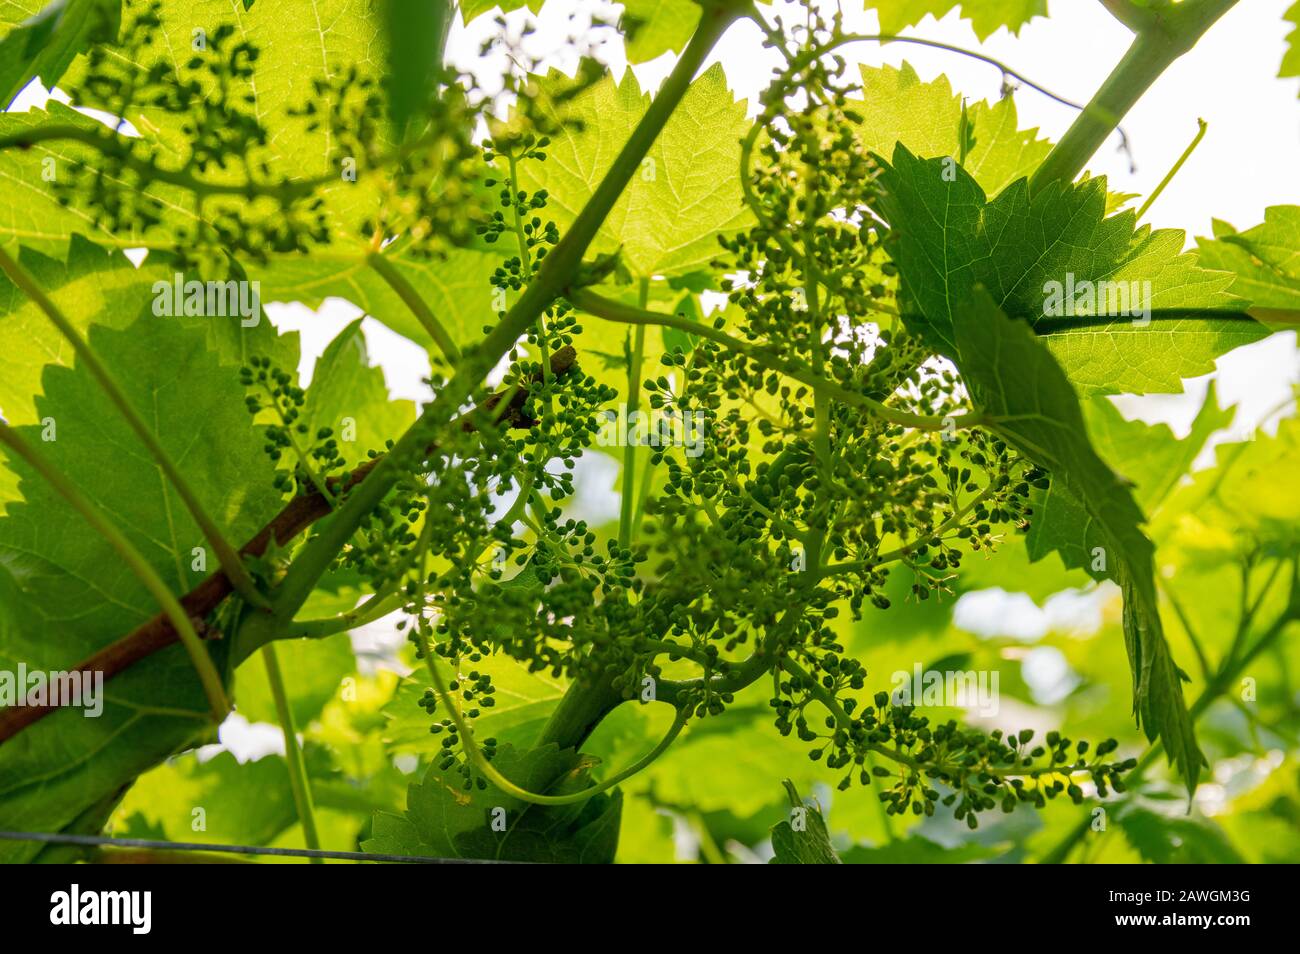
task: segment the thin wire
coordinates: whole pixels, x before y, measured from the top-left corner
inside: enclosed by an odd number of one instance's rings
[[[515,862],[480,859],[454,859],[423,856],[410,856],[377,853],[217,844],[174,842],[155,840],[86,835],[13,831],[0,831],[0,840],[78,845],[92,847],[105,846],[127,848],[154,849],[168,851],[195,851],[247,855],[259,855],[425,864],[511,864]]]

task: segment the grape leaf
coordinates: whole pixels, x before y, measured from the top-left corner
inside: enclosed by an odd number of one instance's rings
[[[362,331],[362,319],[355,319],[331,342],[315,366],[300,420],[308,427],[307,439],[314,439],[319,428],[331,428],[341,455],[348,464],[353,466],[367,459],[369,450],[383,451],[388,439],[396,440],[414,422],[416,414],[413,402],[402,400],[390,400],[381,368],[370,366],[366,343]]]
[[[1127,485],[1106,465],[1089,444],[1085,422],[1077,398],[1063,370],[1026,324],[1006,317],[983,289],[977,289],[968,301],[953,311],[958,366],[975,402],[984,409],[994,431],[1053,476],[1053,488],[1069,498],[1087,517],[1088,525],[1104,542],[1104,556],[1124,596],[1124,631],[1133,677],[1134,710],[1149,739],[1161,738],[1171,762],[1177,765],[1191,791],[1203,761],[1182,696],[1182,675],[1171,659],[1161,626],[1155,590],[1153,546],[1141,530],[1144,517]]]
[[[956,95],[944,75],[931,82],[922,82],[910,65],[904,63],[901,68],[862,66],[864,115],[858,132],[866,149],[881,155],[892,155],[896,144],[902,142],[914,155],[958,157],[962,98]],[[991,105],[984,100],[967,104],[968,117],[974,131],[975,143],[962,164],[988,195],[995,195],[1017,178],[1029,175],[1046,157],[1052,147],[1050,141],[1038,137],[1036,129],[1019,130],[1014,99],[1006,97]]]
[[[1300,2],[1297,2],[1284,13],[1284,21],[1293,26],[1287,37],[1287,46],[1278,75],[1282,78],[1300,77]]]
[[[1047,0],[864,0],[866,8],[877,10],[882,32],[893,35],[919,23],[928,14],[940,19],[959,6],[963,18],[969,20],[981,43],[1003,26],[1016,35],[1022,27],[1036,17],[1047,15]]]
[[[1263,546],[1274,553],[1292,553],[1300,542],[1300,499],[1287,481],[1277,481],[1277,475],[1293,473],[1300,465],[1300,419],[1289,417],[1280,421],[1276,435],[1254,434],[1249,440],[1216,446],[1216,466],[1196,473],[1190,483],[1177,488],[1159,517],[1159,529],[1181,545],[1204,551],[1217,551],[1216,561],[1225,553],[1235,556]]]
[[[1138,229],[1132,211],[1106,217],[1105,179],[1050,185],[1031,198],[1026,180],[1017,180],[991,201],[967,171],[938,159],[920,159],[900,144],[882,175],[885,214],[893,225],[894,257],[900,269],[904,320],[938,352],[952,357],[954,312],[976,284],[986,287],[1000,311],[1032,324],[1080,394],[1181,391],[1181,378],[1210,372],[1218,355],[1265,336],[1268,331],[1243,313],[1244,302],[1227,292],[1231,275],[1201,268],[1193,255],[1182,253],[1182,231]],[[1151,323],[1111,313],[1079,298],[1075,317],[1047,317],[1050,281],[1071,290],[1104,281],[1121,286],[1149,282],[1150,295],[1138,294],[1150,308]]]
[[[412,4],[388,0],[382,6],[388,50],[389,68],[384,83],[397,138],[401,137],[409,121],[419,115],[437,84],[441,58],[451,24],[453,5],[451,0],[439,0]]]
[[[152,314],[155,281],[174,282],[177,271],[165,255],[152,255],[137,269],[120,251],[102,249],[74,234],[67,246],[65,258],[55,259],[24,247],[19,250],[19,260],[83,336],[90,325],[124,328],[143,316],[158,321]],[[0,414],[13,425],[36,423],[35,400],[40,391],[43,368],[48,365],[67,366],[72,362],[73,350],[42,310],[4,275],[0,275]],[[299,347],[297,332],[279,336],[263,314],[256,325],[246,326],[238,319],[180,316],[163,319],[204,332],[208,346],[226,363],[244,363],[253,353],[271,356],[281,368],[297,368]],[[19,497],[12,473],[0,462],[0,506]]]
[[[1272,206],[1265,211],[1265,222],[1244,232],[1237,232],[1227,223],[1217,220],[1213,222],[1214,240],[1198,238],[1198,250],[1201,259],[1207,266],[1232,272],[1237,276],[1229,291],[1251,301],[1250,313],[1261,321],[1294,325],[1300,321],[1300,206]]]
[[[1189,473],[1193,463],[1212,434],[1231,425],[1234,415],[1232,408],[1219,408],[1215,386],[1211,381],[1204,401],[1186,437],[1179,439],[1165,423],[1148,424],[1140,420],[1126,420],[1112,402],[1100,395],[1082,403],[1091,442],[1101,457],[1123,476],[1133,489],[1135,499],[1148,516],[1156,512],[1180,478]]]
[[[1186,438],[1177,439],[1166,424],[1149,425],[1139,420],[1126,420],[1109,400],[1099,395],[1082,404],[1093,448],[1131,485],[1136,501],[1149,517],[1156,514],[1179,480],[1186,475],[1211,434],[1232,424],[1233,409],[1219,409],[1213,382]],[[1097,580],[1110,578],[1108,570],[1092,570],[1095,548],[1105,546],[1104,538],[1069,492],[1062,489],[1054,482],[1035,505],[1035,516],[1025,542],[1031,560],[1038,561],[1058,552],[1066,566],[1089,573]]]
[[[68,174],[73,162],[87,162],[93,169],[97,154],[89,146],[65,140],[49,140],[24,149],[9,148],[0,152],[0,222],[0,239],[7,244],[18,243],[60,258],[66,255],[71,236],[77,232],[103,245],[124,248],[149,246],[150,240],[131,224],[113,232],[94,213],[75,202],[61,206],[53,190],[53,182]],[[57,101],[48,102],[45,111],[33,110],[23,113],[0,113],[0,136],[16,135],[44,125],[68,125],[90,130],[100,128],[100,123]],[[190,201],[175,186],[154,183],[149,193],[163,203],[167,222],[178,227],[192,228],[196,222]],[[132,191],[136,185],[106,174],[106,183]]]
[[[702,268],[717,255],[718,236],[737,231],[753,221],[743,202],[739,179],[740,141],[749,128],[744,101],[734,101],[721,66],[715,64],[696,78],[602,226],[589,255],[621,251],[623,261],[636,276],[683,275]],[[545,212],[563,229],[568,227],[593,193],[650,102],[629,70],[618,84],[608,75],[566,102],[563,94],[574,82],[556,71],[538,80],[539,109],[554,122],[567,124],[563,132],[552,136],[545,163],[523,162],[519,168],[520,187],[530,192],[545,188],[550,196]]]
[[[293,639],[277,641],[275,647],[295,725],[301,730],[320,714],[325,705],[338,693],[343,679],[354,673],[356,662],[348,635],[341,633],[326,639]],[[266,666],[261,653],[254,653],[236,670],[234,700],[237,711],[250,721],[280,725],[272,691],[266,677]]]
[[[205,698],[184,650],[176,644],[134,666],[105,686],[103,713],[96,719],[68,707],[45,718],[0,746],[0,818],[9,826],[57,832],[92,805],[111,796],[141,772],[210,730]],[[206,347],[203,333],[173,320],[146,316],[124,330],[91,325],[89,343],[182,470],[200,501],[231,539],[246,539],[279,508],[279,498],[270,486],[271,470],[245,409],[237,372]],[[8,588],[12,622],[0,635],[0,669],[15,671],[19,664],[45,671],[67,669],[156,614],[159,608],[106,542],[51,488],[23,464],[10,461],[19,478],[23,501],[10,504],[0,523],[0,586]],[[207,547],[201,533],[152,460],[83,366],[47,368],[35,414],[56,421],[55,440],[43,441],[41,424],[17,429],[108,515],[176,592],[186,592],[208,572],[195,567],[194,547]],[[224,667],[228,640],[209,642],[217,667]],[[4,852],[27,853],[29,847],[6,845]]]
[[[841,863],[830,843],[827,827],[819,806],[803,804],[793,783],[787,780],[785,785],[792,804],[791,816],[771,828],[771,839],[774,852],[773,864],[837,864]]]
[[[634,64],[649,61],[666,52],[680,52],[691,37],[700,19],[701,6],[693,0],[623,0],[624,12],[620,27],[629,35],[626,44],[627,61]]]
[[[124,45],[115,50],[114,62],[143,76],[161,59],[181,82],[196,82],[205,94],[213,92],[216,81],[208,71],[188,67],[190,58],[207,56],[207,39],[225,25],[233,29],[235,38],[255,44],[260,51],[247,86],[255,115],[274,134],[254,153],[242,158],[256,164],[263,176],[298,179],[338,175],[337,183],[323,186],[318,192],[332,235],[360,235],[377,202],[378,177],[361,175],[354,182],[343,179],[329,122],[311,130],[312,117],[290,114],[311,102],[320,113],[332,108],[338,95],[330,90],[313,93],[310,78],[333,79],[355,66],[359,79],[381,80],[388,61],[386,31],[381,9],[369,0],[316,0],[310,5],[258,3],[245,10],[241,4],[203,0],[174,0],[160,6],[161,22],[154,47],[136,52]],[[128,108],[126,116],[155,154],[174,166],[183,166],[191,157],[190,114],[170,111],[149,101],[137,101]],[[117,104],[88,82],[90,71],[87,57],[80,57],[68,68],[63,85],[78,105],[113,111]],[[207,196],[204,215],[211,220],[222,209],[242,210],[248,202],[243,196],[224,198]],[[192,222],[192,200],[166,208],[162,224]],[[206,176],[233,182],[244,182],[243,170],[207,168]],[[151,185],[149,194],[161,194]]]
[[[347,300],[407,338],[430,348],[434,342],[398,295],[391,289],[365,261],[364,255],[341,253],[335,255],[315,253],[305,256],[276,256],[253,272],[261,282],[265,301],[296,301],[316,309],[331,296]],[[465,346],[481,338],[483,325],[495,322],[496,315],[489,278],[502,261],[502,256],[470,248],[450,250],[444,259],[423,260],[400,255],[400,239],[388,253],[393,265],[425,301],[454,341]]]
[[[611,863],[616,852],[622,793],[601,793],[571,806],[540,806],[522,802],[488,784],[486,788],[464,788],[462,776],[453,769],[443,773],[435,763],[420,782],[410,784],[406,815],[379,812],[373,817],[372,838],[363,843],[363,850],[379,853],[557,863]],[[506,778],[529,791],[562,794],[590,787],[590,760],[552,744],[522,752],[509,743],[501,744],[492,763]]]
[[[548,671],[533,673],[523,664],[500,653],[473,664],[477,671],[490,675],[496,691],[492,708],[484,708],[474,722],[476,735],[524,745],[533,743],[545,722],[565,692],[566,682],[553,678]],[[435,720],[419,703],[430,685],[422,670],[417,670],[412,676],[404,680],[382,713],[387,721],[383,734],[387,748],[394,753],[427,753],[433,738],[430,729]]]
[[[68,244],[65,257],[53,258],[23,246],[18,259],[76,328],[84,334],[90,326],[124,328],[142,318],[155,323],[170,322],[204,331],[208,346],[226,364],[242,364],[255,353],[270,356],[283,368],[296,369],[298,362],[297,333],[280,336],[263,314],[255,325],[246,326],[237,318],[190,316],[159,317],[152,315],[156,281],[174,283],[177,270],[164,254],[150,255],[138,269],[121,251],[104,249],[74,234]],[[35,422],[34,404],[45,365],[67,366],[72,362],[73,350],[42,310],[6,276],[0,273],[0,411],[12,425]],[[185,273],[183,282],[198,277]]]
[[[461,11],[463,22],[467,24],[478,17],[495,9],[500,9],[504,14],[525,7],[535,13],[541,9],[544,0],[463,0],[458,4]]]
[[[141,776],[122,802],[119,812],[136,828],[145,824],[156,829],[164,839],[232,844],[267,845],[297,820],[284,758],[275,754],[240,764],[231,752],[221,752],[202,763],[192,754],[159,766]]]
[[[973,842],[954,847],[942,846],[919,835],[912,835],[877,847],[855,846],[842,853],[842,861],[846,864],[957,864],[982,862],[1001,854],[997,848]]]
[[[0,105],[8,104],[34,78],[39,77],[46,88],[53,88],[74,58],[94,43],[115,39],[120,24],[121,0],[55,0],[43,6],[36,0],[6,0],[0,8]]]
[[[1202,815],[1182,816],[1166,815],[1144,808],[1134,808],[1120,813],[1119,824],[1129,841],[1146,862],[1160,864],[1241,864],[1246,863],[1224,832],[1213,820]]]

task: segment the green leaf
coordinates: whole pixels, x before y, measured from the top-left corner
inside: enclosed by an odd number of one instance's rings
[[[462,0],[458,4],[465,24],[469,23],[478,17],[499,8],[504,14],[525,6],[534,13],[541,9],[544,0]]]
[[[1178,439],[1168,425],[1126,420],[1110,400],[1098,395],[1082,404],[1092,443],[1100,457],[1125,478],[1138,504],[1148,516],[1157,511],[1178,482],[1191,468],[1211,434],[1232,424],[1232,408],[1219,408],[1212,381],[1186,439]],[[1044,510],[1030,531],[1030,555],[1036,560],[1054,550],[1060,550],[1071,567],[1087,568],[1092,547],[1082,536],[1077,547],[1062,546],[1062,539],[1083,528],[1087,521],[1075,520],[1075,513],[1062,517],[1069,506],[1049,490]]]
[[[141,772],[211,729],[201,688],[183,649],[177,644],[130,668],[105,687],[102,715],[87,719],[80,709],[65,708],[46,717],[0,747],[0,814],[11,827],[59,831],[88,807],[118,791]],[[150,315],[121,330],[91,326],[88,342],[185,475],[199,500],[231,539],[250,537],[280,506],[271,486],[271,470],[245,409],[236,367],[221,364],[198,330]],[[158,606],[113,551],[52,488],[24,465],[11,461],[24,499],[10,504],[0,522],[0,589],[9,589],[3,603],[12,609],[10,624],[0,632],[0,670],[66,670],[157,614]],[[216,565],[209,552],[205,571],[196,569],[194,550],[207,544],[177,495],[84,366],[47,368],[35,415],[55,421],[54,440],[42,440],[42,424],[25,425],[17,429],[106,513],[177,593],[187,592]],[[209,643],[217,667],[224,667],[228,639]],[[28,852],[24,846],[6,846],[4,852]]]
[[[1284,21],[1293,26],[1287,37],[1287,46],[1278,75],[1282,78],[1290,78],[1300,76],[1300,1],[1289,8],[1284,15]]]
[[[329,123],[310,129],[312,117],[290,114],[312,102],[318,111],[326,112],[336,104],[334,92],[313,93],[312,78],[334,78],[355,66],[360,79],[381,80],[388,60],[387,34],[379,6],[366,0],[316,0],[310,5],[257,3],[246,9],[239,3],[213,3],[208,0],[172,0],[159,7],[161,21],[154,46],[135,53],[124,46],[115,50],[114,63],[144,76],[159,61],[181,81],[197,83],[205,94],[217,83],[210,72],[188,67],[189,58],[205,54],[195,47],[197,29],[210,38],[223,25],[232,28],[237,41],[248,41],[260,50],[247,86],[257,118],[271,133],[266,144],[242,159],[255,164],[261,177],[302,179],[338,175],[338,183],[324,186],[318,191],[332,235],[369,234],[361,227],[372,215],[378,197],[379,177],[362,175],[355,181],[344,180]],[[193,132],[186,129],[192,117],[143,100],[133,103],[125,115],[151,149],[171,167],[181,166],[191,157]],[[83,56],[66,71],[64,85],[76,104],[114,112],[117,105],[89,83],[89,64]],[[249,215],[249,202],[241,196],[223,198],[210,196],[205,199],[204,218],[215,219],[221,211]],[[192,197],[166,205],[162,224],[193,228]],[[242,163],[225,173],[230,181],[243,182]],[[165,200],[171,193],[151,187],[148,192]],[[210,168],[208,175],[223,174]]]
[[[1030,198],[1027,181],[1018,180],[991,201],[969,173],[940,159],[920,159],[900,144],[881,178],[886,189],[885,212],[893,227],[894,257],[900,269],[905,321],[942,355],[954,356],[953,315],[977,284],[985,287],[1002,313],[1031,323],[1080,394],[1179,392],[1182,378],[1210,372],[1218,355],[1266,336],[1267,330],[1243,314],[1244,302],[1227,292],[1232,276],[1200,268],[1194,255],[1182,253],[1183,232],[1138,227],[1132,211],[1106,217],[1107,197],[1104,179],[1090,179],[1077,184],[1052,184]],[[1149,307],[1150,324],[1118,313],[1104,302],[1089,304],[1081,291],[1102,282],[1137,291],[1129,303]],[[1072,317],[1052,317],[1050,283],[1055,283],[1075,305]]]
[[[300,420],[308,427],[307,440],[315,440],[318,429],[330,427],[344,461],[353,466],[367,459],[369,450],[383,451],[388,439],[397,440],[414,421],[416,416],[413,401],[390,400],[382,370],[371,366],[362,328],[362,319],[357,319],[347,326],[329,345],[315,366]]]
[[[842,853],[842,861],[846,864],[957,864],[981,862],[997,856],[1001,853],[998,848],[973,842],[954,847],[944,847],[919,835],[913,835],[875,847],[855,846]]]
[[[193,316],[157,317],[152,314],[155,282],[174,283],[177,270],[164,255],[152,255],[138,269],[120,251],[103,249],[73,234],[63,258],[52,258],[24,247],[19,251],[19,260],[83,336],[91,326],[124,328],[142,318],[148,323],[166,321],[203,331],[209,348],[225,363],[241,364],[254,354],[267,354],[281,367],[296,369],[299,350],[297,332],[280,336],[263,314],[257,324],[246,327],[240,319]],[[45,366],[70,366],[74,351],[43,311],[4,275],[0,275],[0,414],[13,426],[38,422],[35,404]],[[13,475],[0,463],[0,507],[19,496]]]
[[[348,635],[341,633],[326,639],[293,639],[276,641],[275,645],[294,722],[299,729],[306,727],[338,693],[343,680],[355,672],[356,662]],[[236,670],[234,700],[237,711],[251,722],[280,723],[273,696],[266,675],[266,666],[261,653],[254,653]]]
[[[24,247],[18,259],[83,336],[90,327],[124,328],[142,319],[141,330],[168,323],[203,331],[208,345],[225,364],[241,364],[254,354],[270,355],[281,367],[296,369],[298,362],[297,333],[279,336],[263,314],[256,325],[245,326],[238,317],[154,316],[155,282],[175,283],[176,268],[162,255],[150,255],[138,269],[122,252],[101,248],[73,234],[64,257],[54,258]],[[45,366],[70,366],[73,350],[42,310],[5,275],[0,275],[0,411],[12,425],[36,422],[35,403]],[[184,282],[197,277],[185,273]]]
[[[495,706],[483,709],[474,722],[476,736],[512,742],[522,746],[531,745],[567,688],[567,682],[555,678],[546,671],[533,673],[523,664],[499,652],[472,665],[477,671],[490,675],[495,689]],[[422,676],[423,670],[417,670],[400,685],[392,700],[382,709],[387,722],[383,734],[388,750],[395,753],[427,753],[437,738],[429,732],[435,720],[419,703],[429,687],[427,675]]]
[[[275,755],[240,764],[230,752],[221,752],[202,763],[192,753],[159,766],[141,776],[124,799],[118,811],[135,829],[145,825],[160,833],[165,840],[262,845],[271,843],[282,831],[298,822],[284,757]]]
[[[1158,614],[1154,575],[1154,548],[1140,528],[1144,518],[1127,484],[1106,465],[1089,444],[1084,418],[1074,391],[1055,359],[1025,324],[1004,316],[987,293],[978,288],[967,304],[954,310],[957,362],[975,403],[984,409],[994,431],[1053,476],[1053,487],[1084,513],[1086,524],[1072,527],[1075,534],[1094,531],[1103,542],[1106,565],[1124,594],[1124,631],[1133,677],[1134,709],[1149,739],[1162,738],[1171,762],[1177,765],[1191,791],[1203,761],[1182,696],[1182,675],[1170,656]]]
[[[865,0],[865,8],[877,10],[882,33],[895,34],[920,23],[927,14],[940,19],[960,6],[962,17],[969,20],[978,38],[983,42],[999,29],[1004,27],[1014,34],[1035,17],[1047,15],[1047,0]]]
[[[696,78],[602,226],[588,256],[617,251],[636,276],[684,275],[707,265],[718,253],[718,237],[744,228],[754,220],[743,203],[739,179],[740,141],[749,129],[744,101],[734,101],[721,66],[716,64]],[[520,187],[530,192],[545,188],[550,196],[544,212],[565,230],[589,199],[648,107],[649,100],[629,70],[617,85],[609,75],[565,102],[563,94],[574,82],[557,71],[538,81],[541,113],[566,129],[552,137],[545,162],[521,162],[519,169]]]
[[[1165,815],[1142,807],[1120,812],[1119,823],[1129,841],[1145,861],[1158,864],[1241,864],[1246,863],[1217,823],[1202,815]]]
[[[399,137],[411,119],[419,115],[437,83],[443,51],[451,24],[453,7],[452,0],[387,0],[382,5],[388,49],[389,69],[385,82],[391,116]]]
[[[1277,477],[1300,469],[1300,419],[1290,417],[1280,421],[1275,437],[1258,432],[1245,441],[1216,446],[1216,466],[1196,473],[1189,484],[1178,487],[1159,516],[1158,529],[1182,548],[1208,553],[1215,563],[1228,559],[1234,562],[1258,547],[1276,554],[1291,554],[1300,543],[1300,500],[1290,483]]]
[[[892,155],[898,142],[918,156],[958,157],[962,98],[954,94],[947,78],[942,76],[931,82],[922,82],[908,63],[901,66],[862,67],[864,116],[858,132],[866,149],[883,156]],[[1038,137],[1036,129],[1020,130],[1013,97],[1005,97],[992,104],[982,101],[967,105],[968,117],[976,141],[962,165],[988,195],[995,195],[1015,180],[1031,174],[1050,152],[1051,142]]]
[[[430,349],[434,343],[407,306],[366,262],[363,254],[338,253],[273,257],[266,265],[254,268],[266,301],[295,301],[317,309],[330,297],[345,299],[402,335]],[[501,255],[469,248],[451,250],[444,259],[423,260],[400,255],[400,243],[396,243],[390,255],[393,266],[412,285],[459,346],[468,346],[481,338],[483,326],[497,320],[489,278],[502,261]]]
[[[629,62],[635,64],[651,60],[666,52],[681,52],[695,30],[701,14],[701,6],[694,0],[623,0],[624,9],[621,27],[628,36],[626,50]]]
[[[52,89],[75,57],[94,43],[116,39],[120,22],[121,0],[55,0],[42,8],[36,0],[6,0],[0,8],[0,105],[7,105],[34,78],[39,77],[46,87]]]
[[[622,793],[602,793],[570,806],[539,806],[521,802],[488,783],[484,790],[472,785],[466,790],[464,778],[454,768],[445,773],[433,765],[422,782],[410,784],[406,815],[375,814],[371,839],[363,843],[363,850],[379,853],[557,863],[611,863],[616,852]],[[499,746],[492,763],[507,779],[529,791],[562,794],[589,788],[590,759],[552,745],[521,752],[508,742]]]
[[[819,806],[803,804],[792,781],[786,780],[784,784],[791,802],[791,816],[771,828],[771,840],[775,854],[771,864],[837,864],[841,863],[830,843],[827,827]]]
[[[1266,210],[1264,223],[1244,232],[1236,232],[1231,225],[1216,219],[1213,224],[1214,239],[1198,239],[1198,250],[1201,259],[1207,266],[1231,272],[1237,276],[1229,291],[1251,301],[1250,313],[1260,321],[1293,325],[1300,321],[1300,205],[1272,206]]]
[[[0,179],[5,185],[0,191],[0,242],[26,246],[59,257],[65,256],[73,233],[79,233],[103,245],[124,248],[149,246],[147,237],[132,225],[113,231],[99,222],[95,213],[74,202],[66,206],[58,202],[53,183],[70,174],[73,162],[85,162],[93,169],[97,156],[90,147],[74,142],[50,140],[25,149],[12,148],[0,151]],[[44,125],[70,125],[89,130],[103,128],[97,121],[57,101],[48,102],[45,111],[33,110],[23,113],[0,113],[0,136],[17,135]],[[167,221],[177,227],[192,227],[196,221],[189,203],[177,188],[156,184],[149,193],[159,199],[167,210]],[[131,191],[136,185],[106,175],[106,182]]]
[[[1211,434],[1232,424],[1233,409],[1219,409],[1213,383],[1187,437],[1178,440],[1166,424],[1149,425],[1139,420],[1126,420],[1109,400],[1099,395],[1082,404],[1092,445],[1132,488],[1136,501],[1147,515],[1155,514],[1181,478],[1190,472],[1191,466]],[[1030,559],[1037,561],[1058,551],[1067,566],[1089,572],[1095,579],[1109,579],[1109,571],[1093,569],[1095,548],[1106,546],[1104,537],[1071,495],[1054,481],[1040,502],[1035,504],[1036,515],[1026,541]]]

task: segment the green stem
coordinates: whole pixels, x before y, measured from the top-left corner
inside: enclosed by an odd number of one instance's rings
[[[240,183],[199,179],[186,170],[168,170],[133,155],[131,149],[139,140],[123,140],[101,126],[87,127],[59,124],[32,127],[0,138],[0,151],[16,147],[22,150],[46,141],[75,141],[91,147],[104,156],[115,158],[138,176],[143,183],[159,182],[178,187],[198,195],[225,195],[251,199],[264,197],[277,200],[283,205],[309,194],[317,188],[338,181],[337,173],[306,180],[265,183],[247,181]]]
[[[467,401],[484,377],[576,277],[586,251],[603,222],[690,85],[693,78],[717,40],[738,14],[722,7],[705,10],[697,31],[594,193],[516,303],[486,338],[462,360],[455,375],[390,451],[349,495],[327,526],[302,549],[285,576],[273,605],[280,618],[294,614],[362,520],[381,502],[406,468],[415,466],[427,446],[430,432],[442,425]],[[249,637],[254,640],[271,638],[273,626],[254,618]]]
[[[447,690],[423,631],[417,627],[415,632],[440,704],[446,709],[458,731],[462,746],[467,756],[481,774],[502,792],[524,802],[541,805],[558,806],[576,804],[614,787],[639,773],[655,761],[677,738],[690,716],[690,706],[677,707],[674,720],[669,730],[656,746],[636,762],[602,782],[581,791],[563,795],[548,795],[532,792],[520,787],[501,774],[487,759],[473,738],[473,730],[467,723]]]
[[[284,738],[291,790],[307,848],[317,850],[321,848],[316,826],[312,796],[302,751],[297,738],[297,734],[274,644],[268,644],[262,647],[262,654],[268,679]],[[310,863],[317,864],[323,863],[320,858],[313,857]]]
[[[1036,171],[1030,181],[1031,192],[1036,192],[1053,183],[1073,181],[1134,105],[1173,62],[1191,49],[1205,32],[1238,0],[1186,0],[1151,12],[1153,16],[1141,23],[1131,46],[1089,103]]]
[[[896,409],[816,374],[801,362],[778,354],[735,337],[709,324],[637,308],[601,296],[587,289],[571,290],[567,297],[576,307],[605,320],[637,325],[656,325],[675,328],[712,340],[769,368],[780,372],[843,403],[864,408],[883,420],[900,426],[929,431],[940,431],[952,426],[959,428],[973,427],[986,421],[979,411],[950,417],[935,415],[917,415]]]
[[[373,251],[366,256],[366,262],[400,298],[449,361],[456,362],[460,357],[460,352],[451,336],[428,305],[406,278],[381,251]]]
[[[631,543],[635,497],[635,475],[638,447],[630,440],[624,450],[624,458],[618,539],[621,546],[626,549]],[[628,392],[626,406],[629,425],[632,418],[638,413],[642,380],[641,378],[645,347],[645,325],[640,325],[635,328],[633,347],[628,369]],[[649,279],[642,277],[639,283],[638,306],[644,310],[648,302]]]
[[[30,273],[4,250],[0,247],[0,267],[19,288],[42,310],[71,345],[77,357],[96,380],[128,424],[148,450],[184,503],[217,555],[222,569],[240,595],[249,603],[258,607],[266,607],[267,601],[257,589],[237,553],[208,514],[163,447],[128,401],[115,380],[74,326],[40,287]]]
[[[308,620],[294,621],[282,638],[320,638],[350,630],[374,621],[400,609],[405,605],[406,597],[403,592],[397,592],[394,585],[374,594],[364,602],[352,610],[335,616]]]
[[[220,723],[230,709],[221,678],[187,613],[153,568],[138,550],[69,479],[41,456],[7,424],[0,424],[0,441],[21,457],[49,483],[109,544],[155,599],[175,629],[199,677],[216,722]]]
[[[1140,7],[1131,0],[1100,0],[1101,4],[1121,23],[1135,33],[1150,25],[1155,16],[1155,12],[1145,7]]]
[[[995,492],[991,481],[981,492],[957,510],[945,521],[931,533],[894,550],[880,553],[871,559],[832,564],[824,568],[823,575],[828,576],[868,569],[901,559],[909,555],[920,546],[931,541],[941,539],[945,534],[958,527],[966,516],[979,504],[990,497]]]
[[[1198,132],[1176,162],[1138,210],[1135,217],[1140,220],[1180,170],[1205,136],[1208,126],[1205,120],[1198,118]]]

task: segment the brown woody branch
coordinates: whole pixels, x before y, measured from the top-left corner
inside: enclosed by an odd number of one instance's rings
[[[125,636],[109,644],[75,666],[73,671],[102,672],[105,682],[151,655],[179,641],[179,636],[166,616],[160,613]],[[281,547],[331,511],[331,504],[319,491],[314,491],[295,497],[239,551],[241,556],[257,558],[265,554],[273,539]],[[538,423],[521,412],[528,394],[522,389],[508,389],[490,395],[473,411],[460,417],[462,431],[474,432],[485,416],[511,428],[530,429]],[[233,585],[223,571],[217,570],[181,598],[180,603],[188,615],[201,622],[233,592]],[[16,705],[0,710],[0,745],[60,707],[49,703],[41,705]],[[349,473],[329,479],[330,488],[337,498],[364,480],[380,459],[380,455],[365,462]],[[552,375],[566,374],[576,364],[576,351],[571,345],[553,353],[550,360]],[[503,400],[510,401],[505,410],[498,413],[498,407]]]

